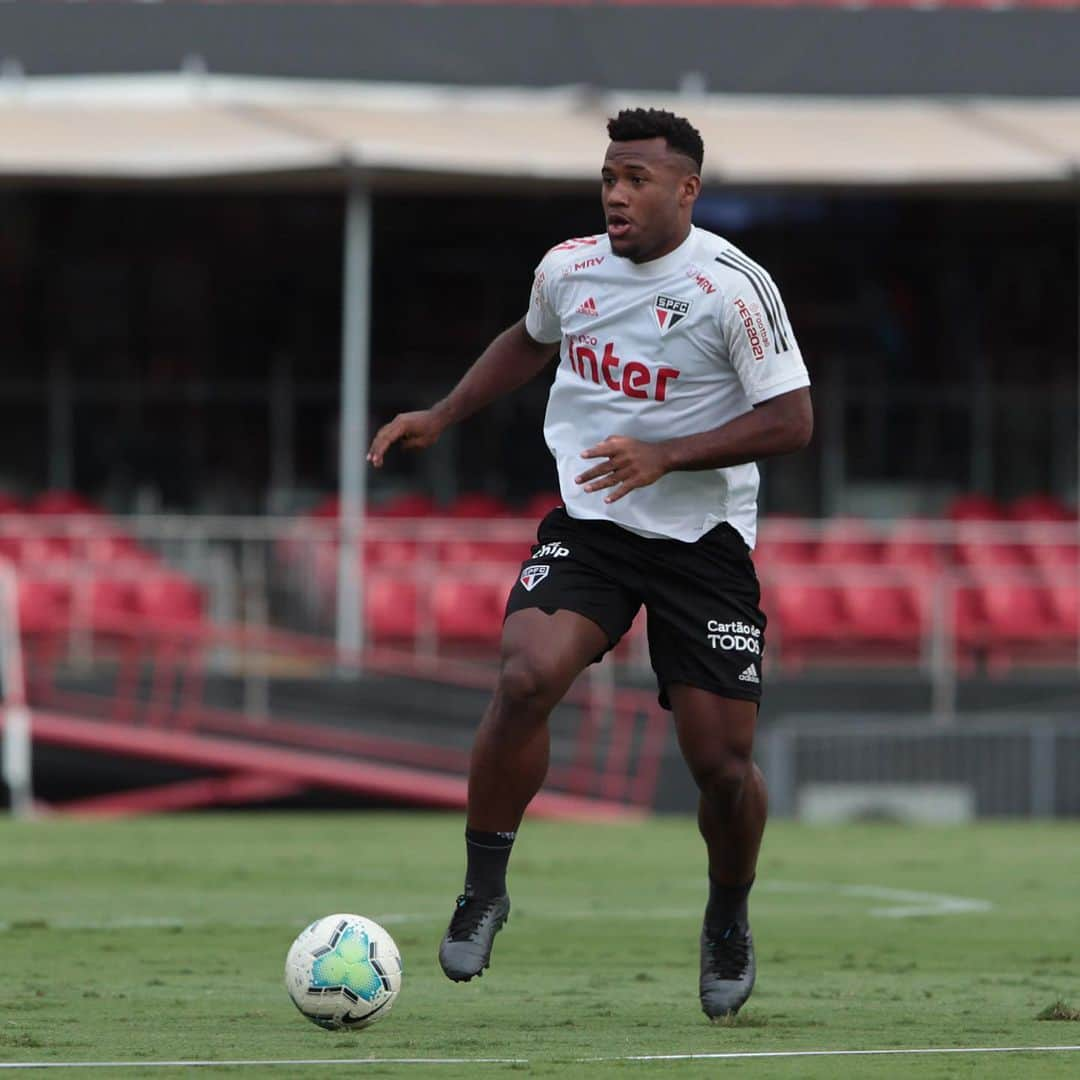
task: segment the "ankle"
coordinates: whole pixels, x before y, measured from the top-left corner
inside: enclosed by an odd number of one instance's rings
[[[711,932],[720,933],[734,924],[744,927],[748,925],[748,898],[754,879],[739,885],[728,885],[719,883],[709,875],[709,897],[705,914],[705,926]]]
[[[465,894],[477,896],[498,896],[506,893],[506,873],[510,855],[516,834],[514,831],[494,832],[473,829],[466,827],[467,865],[465,883]]]

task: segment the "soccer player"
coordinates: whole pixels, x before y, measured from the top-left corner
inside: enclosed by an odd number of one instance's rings
[[[496,337],[447,396],[427,410],[400,414],[376,433],[367,460],[379,468],[389,447],[428,448],[445,429],[537,375],[559,350],[543,432],[557,464],[563,504],[541,521],[533,550],[508,598],[497,684],[474,741],[469,774],[465,885],[440,948],[439,961],[450,980],[467,981],[489,966],[493,940],[511,910],[505,877],[512,846],[526,808],[544,780],[549,756],[548,714],[583,670],[616,644],[645,605],[649,647],[662,705],[672,710],[680,748],[700,791],[698,822],[708,855],[708,897],[700,939],[700,1001],[710,1019],[735,1013],[753,990],[755,962],[747,903],[766,817],[766,784],[750,756],[761,691],[765,620],[751,555],[756,529],[757,460],[798,450],[808,444],[813,424],[807,372],[776,286],[764,270],[728,241],[690,224],[701,185],[702,139],[688,121],[663,110],[624,110],[607,125],[610,139],[600,176],[606,233],[560,242],[538,264],[527,315]]]

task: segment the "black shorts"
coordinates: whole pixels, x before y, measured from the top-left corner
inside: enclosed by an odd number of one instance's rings
[[[724,522],[695,542],[644,538],[610,522],[573,519],[561,507],[548,514],[540,523],[531,558],[525,561],[507,602],[506,615],[529,608],[573,611],[596,622],[608,636],[610,650],[628,630],[642,604],[646,609],[650,659],[658,680],[660,705],[670,709],[667,688],[672,684],[687,684],[730,698],[760,701],[766,619],[760,608],[760,589],[749,551],[739,532]]]

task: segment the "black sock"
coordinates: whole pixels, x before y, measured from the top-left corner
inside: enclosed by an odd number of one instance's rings
[[[744,927],[748,925],[748,898],[754,879],[742,885],[734,886],[727,886],[717,883],[709,876],[709,898],[705,915],[705,925],[712,932],[721,933],[736,923]]]
[[[465,884],[466,892],[483,896],[496,896],[506,893],[506,871],[516,832],[487,832],[466,828],[467,866]]]

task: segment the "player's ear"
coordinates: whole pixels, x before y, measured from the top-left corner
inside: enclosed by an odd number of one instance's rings
[[[680,200],[683,204],[692,203],[697,199],[701,189],[701,177],[695,173],[685,175],[682,181],[680,189]]]

